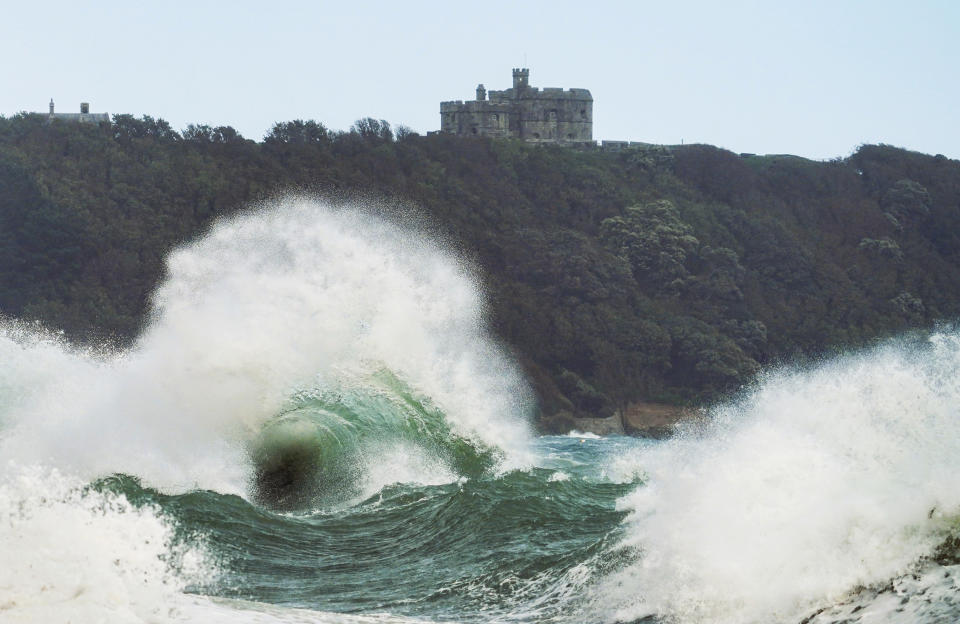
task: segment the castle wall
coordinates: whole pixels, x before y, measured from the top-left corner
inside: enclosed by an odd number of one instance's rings
[[[520,138],[533,142],[592,142],[592,98],[586,90],[563,91],[559,89],[546,89],[532,96],[520,99]]]
[[[484,136],[505,137],[510,136],[511,118],[516,114],[512,104],[487,101],[454,101],[441,103],[441,131],[464,136]]]
[[[110,122],[110,118],[108,113],[55,113],[47,115],[50,121],[57,120],[66,122],[95,123]]]
[[[534,88],[527,85],[526,73],[518,77],[518,70],[514,70],[514,87],[500,91],[489,91],[489,99],[441,102],[441,131],[462,136],[484,136],[521,138],[526,141],[544,143],[577,143],[592,142],[592,95],[585,89]],[[478,87],[478,97],[482,93]]]
[[[89,113],[89,103],[81,101],[79,113],[56,113],[53,99],[51,99],[49,105],[49,112],[47,115],[47,123],[57,120],[66,122],[89,123],[110,123],[109,113]]]

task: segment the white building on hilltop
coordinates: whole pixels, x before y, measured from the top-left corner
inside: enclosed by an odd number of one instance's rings
[[[49,105],[49,110],[48,121],[59,120],[71,122],[88,123],[95,123],[110,122],[110,118],[108,113],[89,113],[89,103],[84,102],[80,104],[80,113],[55,113],[54,102],[51,98]]]

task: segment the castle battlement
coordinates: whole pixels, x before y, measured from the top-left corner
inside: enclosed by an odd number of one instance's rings
[[[453,101],[441,102],[441,112],[455,112],[458,110],[469,110],[478,112],[484,110],[496,110],[507,113],[512,106],[511,102],[491,101],[471,101],[469,100],[465,101],[457,100]]]
[[[527,141],[546,143],[592,143],[592,96],[588,89],[538,88],[529,86],[529,68],[513,68],[513,87],[504,90],[488,92],[482,84],[477,87],[475,100],[458,100],[441,102],[441,131],[462,136],[486,136],[522,138]]]

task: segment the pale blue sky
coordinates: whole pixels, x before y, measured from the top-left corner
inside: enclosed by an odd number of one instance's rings
[[[594,137],[659,143],[706,142],[739,152],[791,153],[818,159],[847,155],[862,143],[882,142],[960,159],[960,1],[646,2],[565,1],[543,2],[245,2],[16,2],[0,0],[0,113],[9,116],[21,110],[44,111],[51,96],[60,112],[74,112],[82,101],[90,101],[92,112],[147,114],[166,119],[178,130],[190,123],[233,126],[246,137],[260,140],[274,121],[313,118],[334,129],[347,129],[355,118],[373,116],[423,132],[439,128],[439,101],[472,98],[478,82],[493,90],[510,87],[512,66],[528,65],[532,86],[590,88],[594,98]]]

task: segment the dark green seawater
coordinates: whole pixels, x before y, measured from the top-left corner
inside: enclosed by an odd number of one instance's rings
[[[207,585],[187,588],[199,594],[306,609],[328,614],[388,614],[432,621],[591,621],[586,600],[591,582],[635,559],[635,552],[616,546],[625,512],[617,510],[617,500],[639,485],[637,480],[604,472],[611,459],[629,448],[650,444],[633,438],[543,437],[535,442],[536,467],[482,474],[439,485],[393,484],[361,500],[342,502],[337,495],[329,506],[315,500],[316,508],[288,511],[274,510],[236,496],[204,491],[169,496],[141,486],[136,479],[119,476],[99,481],[95,488],[120,494],[139,504],[155,505],[175,523],[178,539],[190,542],[201,540],[218,565],[218,575]]]

